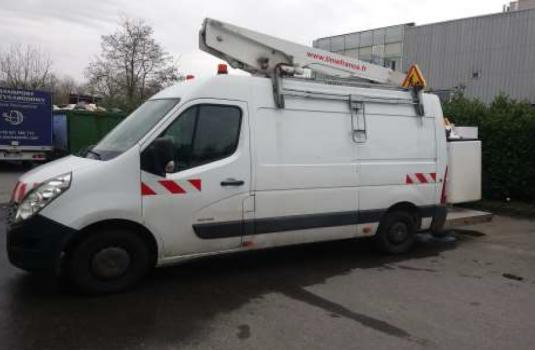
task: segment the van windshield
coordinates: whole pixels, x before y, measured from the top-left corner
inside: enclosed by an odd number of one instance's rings
[[[135,144],[159,122],[179,101],[179,99],[158,99],[146,101],[120,123],[101,140],[97,145],[92,148],[87,150],[83,156],[87,158],[106,160],[113,158],[127,150]]]

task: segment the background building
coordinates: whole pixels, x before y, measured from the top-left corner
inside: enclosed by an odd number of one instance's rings
[[[535,104],[535,0],[520,0],[503,7],[505,12],[489,15],[455,20],[419,26],[411,23],[323,38],[314,41],[312,46],[389,67],[399,71],[406,71],[411,64],[416,63],[420,66],[428,82],[429,87],[440,95],[446,96],[457,89],[463,89],[467,96],[476,97],[485,102],[491,102],[497,94],[504,93],[516,99],[525,99]]]

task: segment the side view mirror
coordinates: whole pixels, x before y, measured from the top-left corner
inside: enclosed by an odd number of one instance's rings
[[[146,149],[144,151],[141,158],[141,165],[143,170],[162,176],[165,176],[166,173],[170,173],[175,171],[175,147],[172,139],[168,137],[159,137]]]
[[[174,161],[172,160],[168,162],[167,162],[165,166],[165,172],[167,173],[171,173],[175,171],[176,167],[176,165]]]

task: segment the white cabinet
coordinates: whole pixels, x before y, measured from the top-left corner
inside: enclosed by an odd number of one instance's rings
[[[452,204],[481,200],[481,141],[468,141],[460,140],[458,141],[452,141],[448,142],[448,164],[447,202]]]

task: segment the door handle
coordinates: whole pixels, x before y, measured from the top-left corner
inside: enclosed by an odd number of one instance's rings
[[[228,178],[228,179],[221,181],[220,185],[223,186],[240,186],[244,185],[244,181],[242,180],[237,180],[232,178]]]

